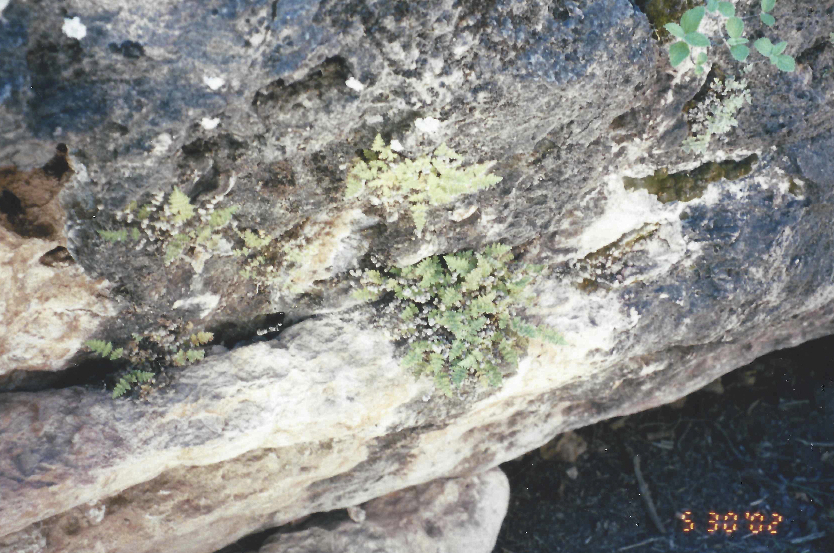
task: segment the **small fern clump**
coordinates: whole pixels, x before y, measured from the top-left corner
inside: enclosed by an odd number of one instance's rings
[[[347,176],[346,199],[358,196],[364,191],[368,191],[372,203],[383,205],[386,211],[393,212],[401,202],[408,204],[415,226],[416,235],[420,236],[425,225],[428,206],[436,206],[448,203],[459,195],[473,192],[500,182],[503,178],[487,173],[494,162],[483,163],[461,168],[462,157],[442,143],[431,156],[423,156],[415,160],[402,159],[390,146],[386,146],[378,133],[370,149],[363,152],[370,161],[357,160]]]
[[[146,383],[153,382],[154,374],[153,372],[137,370],[131,370],[120,378],[113,390],[112,395],[113,400],[123,395],[136,383]]]
[[[148,243],[161,245],[166,266],[173,263],[188,249],[193,248],[195,260],[208,257],[213,250],[217,248],[220,238],[219,230],[227,225],[238,210],[238,205],[218,209],[216,205],[226,194],[219,194],[199,207],[192,204],[187,195],[175,186],[165,202],[165,192],[156,192],[149,203],[138,206],[137,202],[132,202],[122,210],[116,212],[116,219],[129,225],[138,225],[114,230],[98,230],[99,235],[106,241],[113,243],[129,240],[139,241],[138,250]]]
[[[528,338],[540,338],[555,344],[564,343],[560,335],[550,328],[530,325],[519,318],[520,308],[531,300],[525,288],[543,268],[539,266],[508,267],[513,258],[509,246],[495,244],[485,248],[483,253],[464,252],[427,258],[417,264],[403,268],[391,267],[384,271],[368,270],[352,273],[361,277],[362,288],[354,292],[354,297],[366,301],[378,299],[384,294],[394,292],[392,300],[383,311],[383,326],[393,329],[393,338],[408,343],[409,349],[403,361],[404,366],[412,369],[416,375],[426,374],[433,377],[436,387],[448,396],[467,379],[476,378],[485,384],[497,387],[502,383],[502,372],[517,369],[519,354],[525,352]]]
[[[184,366],[204,359],[205,351],[201,348],[215,339],[212,332],[200,331],[183,337],[182,332],[191,332],[193,325],[189,323],[185,325],[174,323],[154,333],[144,335],[134,334],[133,339],[123,347],[113,349],[113,343],[100,340],[89,340],[85,342],[86,346],[101,357],[113,361],[120,360],[128,369],[116,381],[112,396],[114,399],[123,396],[136,384],[140,385],[155,382],[155,377],[169,365]],[[144,397],[150,390],[150,386],[140,386],[140,397]]]

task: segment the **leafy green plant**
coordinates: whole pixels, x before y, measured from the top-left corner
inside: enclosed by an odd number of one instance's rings
[[[707,0],[706,6],[699,6],[684,12],[680,23],[667,23],[664,27],[674,36],[679,39],[669,46],[670,64],[675,68],[691,55],[690,47],[707,49],[711,46],[709,39],[698,30],[706,11],[717,13],[726,18],[725,25],[729,38],[726,42],[734,59],[738,61],[745,61],[751,50],[745,45],[750,41],[742,36],[744,29],[744,21],[735,15],[735,6],[728,1]],[[795,70],[795,61],[793,57],[783,53],[788,44],[784,41],[773,45],[768,38],[760,38],[753,43],[754,47],[782,71],[791,72]],[[769,12],[774,8],[776,0],[761,0],[760,20],[767,26],[774,26],[775,20]],[[704,70],[703,65],[707,60],[707,53],[701,50],[694,59],[696,74],[702,74]]]
[[[442,256],[433,256],[405,268],[390,267],[383,271],[367,270],[358,273],[362,287],[354,292],[354,297],[363,301],[375,300],[390,292],[394,295],[383,311],[383,327],[392,330],[393,338],[410,344],[402,365],[413,370],[416,376],[424,374],[433,377],[436,387],[448,396],[467,379],[476,378],[485,384],[497,387],[503,382],[502,368],[511,371],[517,368],[520,353],[526,350],[528,338],[540,338],[555,344],[564,344],[560,334],[547,327],[530,325],[519,317],[520,309],[531,301],[527,287],[542,270],[542,266],[527,265],[509,268],[512,260],[511,247],[494,243],[479,253],[468,251]]]
[[[500,182],[503,178],[487,173],[495,161],[473,165],[463,168],[461,156],[442,143],[430,156],[422,156],[415,160],[400,157],[390,146],[386,146],[378,133],[369,151],[364,149],[365,156],[369,161],[358,159],[347,175],[345,197],[350,198],[358,196],[364,192],[369,193],[372,204],[382,204],[387,211],[396,211],[398,204],[405,203],[410,209],[416,233],[419,237],[425,225],[428,206],[436,206],[450,202],[459,195],[473,192]]]

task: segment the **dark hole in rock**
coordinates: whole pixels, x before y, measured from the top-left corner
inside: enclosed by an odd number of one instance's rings
[[[0,213],[7,215],[11,220],[23,214],[24,212],[21,201],[16,195],[8,190],[3,190],[0,196]]]
[[[50,267],[63,266],[67,266],[75,262],[68,250],[63,246],[57,246],[44,254],[40,257],[39,262],[44,265]]]

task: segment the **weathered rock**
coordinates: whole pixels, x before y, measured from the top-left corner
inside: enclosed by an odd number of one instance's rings
[[[780,0],[773,14],[799,65],[789,75],[761,62],[747,75],[754,104],[738,113],[739,126],[703,160],[679,149],[688,132],[682,108],[705,87],[705,77],[674,72],[644,15],[625,0],[569,2],[470,2],[219,1],[203,7],[174,2],[11,1],[0,20],[0,165],[28,175],[47,162],[35,153],[64,142],[73,173],[59,194],[67,251],[91,279],[105,277],[121,310],[96,336],[118,343],[181,323],[216,333],[217,354],[196,365],[166,372],[168,385],[141,401],[115,401],[86,375],[61,390],[29,381],[26,390],[0,393],[0,551],[210,552],[239,538],[313,513],[347,507],[433,480],[479,473],[544,444],[560,432],[673,401],[766,352],[828,334],[834,329],[832,156],[832,63],[830,2]],[[483,247],[498,240],[513,247],[520,260],[548,265],[549,273],[534,289],[538,301],[526,318],[561,330],[569,345],[557,347],[535,341],[499,391],[466,386],[460,396],[446,400],[399,365],[401,351],[371,324],[375,307],[352,300],[349,270],[368,266],[372,255],[386,264],[408,264],[430,255]],[[494,161],[501,183],[430,211],[420,239],[407,212],[397,219],[366,200],[344,200],[345,176],[353,158],[378,135],[401,142],[403,154],[414,158],[445,142],[471,162]],[[241,279],[242,262],[231,253],[242,239],[228,228],[211,252],[194,247],[166,264],[164,245],[103,241],[98,231],[124,228],[115,211],[178,187],[201,206],[217,195],[241,208],[234,218],[240,230],[262,231],[300,256],[274,259],[279,287]],[[85,337],[76,332],[67,341],[55,333],[30,341],[46,357],[11,361],[5,372],[40,364],[52,370],[68,365],[68,353],[44,342],[79,344]],[[267,318],[284,311],[284,331],[268,342],[251,344]],[[55,245],[29,240],[22,251],[20,266],[32,263]],[[718,46],[712,76],[734,72],[738,66]],[[756,2],[740,0],[736,10],[755,15]],[[73,289],[90,290],[85,276]]]
[[[379,551],[408,553],[418,551],[435,551],[439,553],[490,553],[494,547],[509,501],[509,483],[503,472],[496,468],[481,474],[465,478],[444,479],[392,493],[368,502],[355,509],[359,514],[347,519],[320,522],[314,519],[305,523],[310,527],[303,530],[272,535],[260,549],[258,553],[361,553]]]

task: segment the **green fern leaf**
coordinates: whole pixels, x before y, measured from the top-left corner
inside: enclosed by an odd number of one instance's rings
[[[453,396],[450,382],[449,377],[445,372],[439,372],[434,375],[435,386],[446,396],[451,398]]]
[[[102,340],[87,340],[83,344],[102,357],[110,357],[111,353],[113,353],[113,347],[111,342],[106,342]],[[121,352],[122,348],[119,348],[119,357],[121,356]]]
[[[198,349],[190,349],[186,354],[186,360],[192,363],[204,359],[205,354],[204,350]]]
[[[194,208],[189,199],[178,187],[175,187],[169,198],[168,205],[170,211],[174,218],[174,222],[179,223],[183,223],[190,219],[194,214]]]
[[[131,383],[123,377],[123,378],[118,381],[113,390],[112,395],[113,399],[117,398],[125,394],[131,387]]]
[[[164,261],[166,265],[168,265],[178,258],[189,243],[191,238],[186,234],[183,233],[174,235],[168,242],[165,249]]]
[[[352,296],[355,299],[363,302],[374,301],[379,298],[379,293],[371,291],[367,288],[362,288],[353,291]]]
[[[210,342],[214,339],[214,333],[203,331],[190,335],[190,342],[195,346],[201,346],[206,344]]]
[[[113,243],[123,241],[127,239],[127,229],[123,228],[118,230],[113,231],[107,230],[98,230],[99,235],[106,241]]]
[[[177,353],[173,356],[172,361],[174,365],[180,367],[186,365],[186,352],[181,349],[176,352]]]
[[[226,208],[216,209],[211,214],[209,221],[210,226],[214,228],[218,228],[222,227],[231,221],[232,216],[241,208],[235,205]]]

